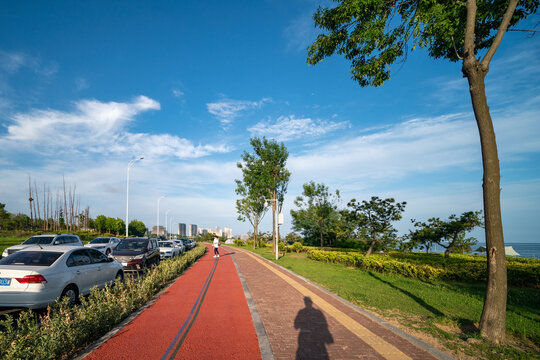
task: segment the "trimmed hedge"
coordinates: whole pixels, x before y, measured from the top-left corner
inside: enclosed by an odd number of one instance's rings
[[[0,324],[4,331],[0,331],[0,359],[30,359],[34,360],[51,359],[68,359],[102,336],[132,313],[149,301],[156,293],[168,284],[205,253],[207,247],[200,245],[188,252],[184,256],[162,262],[159,266],[155,267],[145,276],[136,279],[130,276],[126,277],[124,283],[118,280],[111,286],[107,286],[104,290],[93,289],[88,297],[80,297],[82,306],[71,308],[67,307],[67,300],[51,305],[45,315],[37,319],[35,313],[31,311],[23,311],[16,320],[8,315]]]
[[[445,258],[439,254],[391,253],[387,255],[372,255],[368,257],[358,253],[349,253],[333,251],[310,250],[306,253],[310,259],[318,261],[341,264],[382,273],[391,273],[404,276],[429,280],[435,279],[465,281],[485,281],[487,276],[487,266],[485,256],[453,255],[449,258]],[[517,261],[513,259],[507,262],[508,283],[514,285],[540,288],[540,261],[526,262]]]

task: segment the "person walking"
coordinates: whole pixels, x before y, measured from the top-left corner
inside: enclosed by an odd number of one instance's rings
[[[214,256],[212,257],[219,257],[219,240],[217,236],[214,236],[213,242],[214,252]]]

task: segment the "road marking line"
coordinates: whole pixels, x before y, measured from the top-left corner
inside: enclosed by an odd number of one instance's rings
[[[322,310],[335,319],[359,338],[365,342],[377,352],[387,359],[413,360],[393,345],[387,342],[353,319],[339,310],[316,294],[295,280],[248,252],[245,253],[273,272],[305,296],[311,297],[312,301]]]

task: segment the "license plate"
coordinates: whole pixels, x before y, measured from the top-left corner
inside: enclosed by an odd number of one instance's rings
[[[122,266],[127,266],[127,263],[126,262],[122,262]]]
[[[11,280],[11,278],[0,278],[0,286],[10,286]]]

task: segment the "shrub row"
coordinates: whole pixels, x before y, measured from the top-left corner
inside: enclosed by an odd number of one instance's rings
[[[362,254],[356,253],[348,253],[332,251],[308,250],[308,258],[318,261],[341,264],[382,273],[390,273],[427,280],[436,279],[463,281],[485,281],[487,274],[487,265],[485,259],[472,259],[468,262],[463,261],[457,262],[438,262],[432,261],[428,264],[423,264],[416,261],[404,261],[389,255],[374,255],[367,257]],[[540,287],[540,263],[532,263],[508,262],[507,266],[508,276],[508,283],[512,285],[534,287]],[[412,258],[415,254],[408,254],[407,257]]]
[[[0,359],[67,359],[102,336],[128,316],[147,302],[161,289],[180,274],[206,252],[206,246],[200,245],[180,257],[163,262],[158,266],[149,271],[148,275],[136,279],[130,276],[126,277],[124,282],[118,281],[102,290],[94,289],[88,297],[80,297],[81,307],[69,308],[66,301],[49,306],[46,314],[37,319],[35,313],[31,311],[25,311],[21,313],[16,321],[10,316],[0,322],[0,326],[5,330],[0,333]]]

